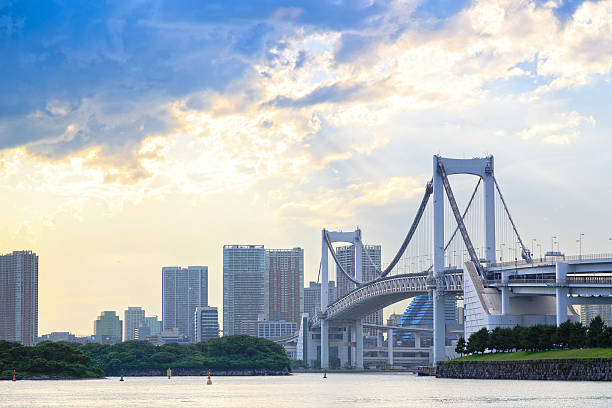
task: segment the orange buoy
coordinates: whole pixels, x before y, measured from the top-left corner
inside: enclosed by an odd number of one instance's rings
[[[208,369],[208,374],[207,385],[212,385],[211,375],[211,371],[209,370]]]
[[[14,368],[13,372],[13,376],[12,381],[16,381],[16,372]]]

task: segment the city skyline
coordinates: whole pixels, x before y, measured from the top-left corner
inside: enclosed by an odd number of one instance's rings
[[[0,49],[6,60],[5,90],[0,94],[0,189],[8,199],[0,203],[0,253],[29,249],[39,254],[39,333],[66,330],[79,334],[91,333],[91,319],[104,309],[122,311],[135,304],[161,317],[161,282],[154,278],[162,265],[209,265],[210,305],[222,306],[222,246],[227,243],[265,243],[268,248],[304,248],[304,282],[318,280],[321,229],[344,230],[362,229],[365,241],[383,246],[383,266],[397,250],[431,173],[431,156],[462,157],[496,155],[496,175],[523,238],[536,255],[552,247],[555,236],[565,254],[611,252],[609,165],[612,160],[611,115],[612,74],[611,35],[610,1],[552,1],[522,2],[481,0],[450,2],[436,1],[296,2],[294,6],[222,2],[143,4],[128,1],[102,7],[87,3],[76,6],[50,3],[39,9],[12,2],[0,3]],[[454,186],[462,203],[474,180],[459,176]]]

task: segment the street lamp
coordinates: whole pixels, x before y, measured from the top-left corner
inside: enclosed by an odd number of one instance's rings
[[[584,235],[584,233],[580,233],[579,238],[580,239],[575,242],[579,243],[579,259],[582,260],[582,238]]]

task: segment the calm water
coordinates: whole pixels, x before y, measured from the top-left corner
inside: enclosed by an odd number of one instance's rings
[[[332,374],[323,380],[320,374],[297,374],[286,377],[215,377],[211,386],[205,385],[206,379],[202,377],[175,377],[171,380],[161,377],[148,378],[142,377],[126,378],[126,382],[119,382],[117,378],[98,380],[60,381],[0,381],[0,407],[167,407],[238,407],[242,408],[261,407],[269,408],[304,407],[378,407],[474,407],[478,406],[497,407],[553,407],[557,408],[580,407],[612,407],[612,384],[589,382],[556,382],[477,380],[450,380],[420,377],[410,374]]]

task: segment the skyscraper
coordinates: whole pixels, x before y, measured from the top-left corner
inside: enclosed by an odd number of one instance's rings
[[[304,288],[304,313],[308,313],[311,320],[321,309],[321,283],[310,281],[309,286],[310,287]],[[336,300],[336,290],[335,281],[328,281],[328,297],[330,303]]]
[[[135,329],[136,329],[144,325],[145,320],[145,311],[140,307],[129,307],[124,313],[125,333],[124,337],[125,341],[131,340],[135,340]]]
[[[363,281],[369,281],[373,279],[377,276],[377,272],[381,269],[381,245],[363,245],[362,260],[362,271]],[[346,271],[353,277],[355,277],[355,245],[338,247],[336,251],[338,259]],[[338,298],[342,297],[355,288],[355,284],[353,283],[341,272],[337,269],[337,275],[338,285],[337,294]],[[365,316],[363,323],[383,324],[383,312],[381,308]],[[365,329],[364,332],[369,335],[376,335],[376,329]]]
[[[265,251],[265,288],[266,292],[265,297],[266,303],[265,307],[269,320],[283,320],[287,322],[299,323],[303,307],[304,255],[303,249],[299,248],[291,249],[277,249]]]
[[[205,341],[219,337],[219,333],[218,312],[217,307],[197,307],[195,314],[195,341],[198,342]]]
[[[195,341],[194,321],[195,311],[196,307],[203,307],[208,305],[208,266],[188,266],[187,269],[179,267],[162,267],[162,314],[163,330],[171,330],[175,328],[179,329],[179,334],[188,338],[190,342]]]
[[[224,336],[240,334],[241,321],[257,321],[259,314],[265,314],[265,292],[264,272],[265,266],[265,253],[263,245],[224,245],[223,250],[223,332]]]
[[[15,251],[10,254],[0,255],[0,340],[4,340],[21,343],[28,346],[34,345],[38,336],[38,256],[31,251]]]
[[[115,311],[103,311],[94,322],[94,336],[97,342],[108,344],[114,344],[122,341],[122,323]]]

